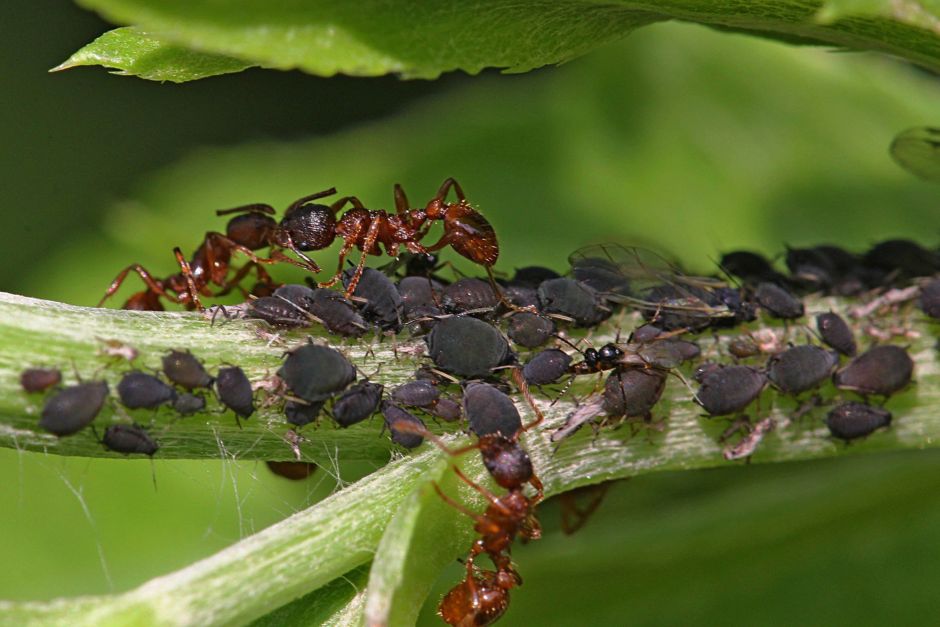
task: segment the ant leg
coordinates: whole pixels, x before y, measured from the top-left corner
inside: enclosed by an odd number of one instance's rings
[[[284,213],[288,213],[298,208],[310,201],[330,196],[336,194],[336,189],[332,187],[331,188],[312,194],[300,198],[294,201]]]
[[[396,183],[394,187],[394,193],[396,212],[399,216],[404,216],[409,214],[410,210],[410,206],[406,195],[401,185]]]
[[[443,492],[437,482],[431,482],[435,490],[442,499],[446,503],[458,511],[469,517],[478,523],[482,523],[485,522],[485,517],[468,509],[462,504],[456,501]]]
[[[544,416],[539,408],[538,408],[522,373],[522,368],[513,368],[513,379],[517,386],[532,409],[536,416],[534,420],[522,427],[516,434],[529,430],[544,421]]]
[[[228,209],[217,210],[215,215],[220,216],[236,213],[256,213],[275,214],[276,212],[274,208],[267,204],[263,203],[252,203]]]
[[[355,209],[365,209],[364,205],[361,202],[356,196],[346,196],[339,199],[329,206],[337,214],[347,203],[352,204]]]
[[[507,514],[511,513],[500,501],[494,494],[484,487],[476,483],[469,478],[456,466],[451,466],[456,475],[468,485],[479,493],[490,502],[490,504],[500,509]]]
[[[422,426],[414,423],[398,420],[392,426],[397,430],[412,433],[423,437],[431,441],[445,453],[451,456],[458,456],[472,450],[476,450],[480,448],[479,442],[467,445],[456,449],[450,448],[444,443],[442,439]]]
[[[350,239],[345,240],[339,254],[339,261],[337,271],[335,275],[327,282],[318,283],[318,287],[327,288],[331,287],[339,281],[343,272],[345,259],[348,254],[354,245],[355,237],[351,237]]]
[[[150,273],[144,267],[139,264],[134,264],[127,267],[119,273],[111,283],[105,294],[96,306],[101,307],[107,299],[113,295],[120,287],[126,278],[127,274],[132,270],[138,274],[149,290],[175,302],[180,302],[179,299],[174,297],[166,292],[158,280],[154,279]]]
[[[361,249],[361,253],[360,260],[346,288],[345,295],[347,299],[354,293],[365,267],[368,251],[373,249],[377,240],[382,221],[378,219],[373,219],[366,233]]]
[[[196,289],[192,271],[189,263],[185,258],[180,248],[175,246],[174,253],[180,266],[182,274],[186,280],[187,286],[191,301],[200,312],[204,310],[200,300],[198,292]]]

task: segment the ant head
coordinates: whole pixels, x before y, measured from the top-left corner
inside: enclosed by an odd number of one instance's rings
[[[521,576],[511,567],[507,569],[502,569],[497,572],[496,581],[498,587],[504,590],[508,590],[522,584]]]

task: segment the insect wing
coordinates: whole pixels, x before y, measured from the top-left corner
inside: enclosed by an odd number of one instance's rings
[[[936,182],[940,182],[940,128],[930,127],[917,127],[903,131],[894,138],[889,148],[891,156],[898,165],[910,173],[924,180]]]

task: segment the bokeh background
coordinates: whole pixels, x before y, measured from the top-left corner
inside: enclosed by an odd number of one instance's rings
[[[503,246],[501,270],[536,263],[563,268],[569,252],[587,243],[609,240],[658,246],[703,271],[724,250],[749,247],[772,255],[790,246],[828,242],[859,249],[887,236],[911,237],[934,247],[938,242],[940,187],[917,181],[894,165],[886,149],[894,133],[911,126],[937,123],[938,79],[884,57],[792,47],[675,23],[648,27],[620,43],[563,66],[521,75],[448,76],[436,82],[316,77],[258,70],[182,85],[159,85],[87,68],[49,75],[46,71],[109,27],[92,14],[53,0],[7,0],[2,9],[0,135],[3,144],[0,290],[93,306],[118,270],[135,260],[159,275],[173,273],[172,247],[192,250],[204,231],[222,227],[213,210],[259,200],[282,208],[296,197],[334,185],[374,206],[390,206],[392,183],[402,182],[415,202],[430,197],[444,178],[454,175],[495,226]],[[651,475],[614,485],[596,517],[573,538],[561,535],[557,504],[540,508],[546,538],[513,552],[527,584],[514,594],[506,625],[836,625],[925,624],[936,612],[934,600],[940,572],[940,454],[929,450],[823,461]],[[37,599],[125,590],[198,559],[294,512],[371,469],[339,462],[307,482],[295,485],[269,475],[263,465],[222,459],[204,462],[65,459],[2,449],[0,456],[0,556],[0,599]],[[457,564],[439,583],[444,591],[460,577]],[[436,592],[422,620],[432,626]],[[332,267],[335,250],[318,258]]]

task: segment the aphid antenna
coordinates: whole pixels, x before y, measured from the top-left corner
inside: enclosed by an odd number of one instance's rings
[[[436,368],[430,367],[429,371],[447,380],[456,385],[461,385],[461,380],[448,373],[443,371]]]

